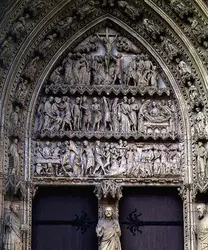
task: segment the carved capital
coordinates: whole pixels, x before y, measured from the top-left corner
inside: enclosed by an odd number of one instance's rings
[[[119,200],[122,196],[122,188],[119,184],[112,180],[105,180],[100,183],[101,184],[96,185],[96,186],[94,191],[98,199],[101,200],[102,198],[106,198],[110,196],[111,197],[115,199],[115,198]]]
[[[196,186],[193,184],[183,184],[182,186],[178,188],[178,191],[180,196],[183,201],[184,201],[188,198],[189,194],[191,196],[191,200],[195,200],[195,199],[197,192]]]

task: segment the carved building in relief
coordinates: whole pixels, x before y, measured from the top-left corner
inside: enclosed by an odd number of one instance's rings
[[[98,198],[98,222],[96,232],[100,250],[115,249],[122,249],[119,215],[119,201],[122,195],[121,188],[127,186],[155,186],[179,188],[183,200],[184,234],[184,250],[206,249],[207,240],[202,237],[206,228],[206,204],[195,207],[195,203],[206,202],[208,198],[200,199],[202,192],[207,196],[208,184],[208,167],[207,72],[208,34],[206,30],[207,22],[207,1],[184,0],[184,2],[176,0],[130,1],[111,0],[107,1],[63,1],[51,0],[46,2],[41,0],[21,1],[15,3],[11,0],[2,4],[6,15],[0,13],[0,122],[0,150],[0,185],[2,189],[0,196],[0,209],[1,227],[0,248],[11,250],[31,250],[32,234],[32,200],[38,187],[54,185],[59,186],[95,186],[95,193]],[[106,246],[105,238],[111,239]],[[198,220],[194,211],[199,212]]]

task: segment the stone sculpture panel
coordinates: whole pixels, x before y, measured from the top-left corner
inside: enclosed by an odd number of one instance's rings
[[[159,99],[155,100],[147,99],[147,100],[132,96],[130,97],[125,96],[121,97],[97,96],[92,96],[81,95],[77,96],[55,96],[43,97],[42,100],[37,109],[36,122],[36,133],[42,136],[47,135],[51,137],[59,135],[66,135],[75,134],[80,136],[83,132],[86,136],[97,135],[101,135],[105,133],[118,136],[124,134],[127,136],[131,135],[158,138],[175,138],[179,134],[179,130],[175,128],[178,121],[175,104],[172,100]]]
[[[97,177],[101,176],[110,177],[134,177],[138,178],[153,177],[176,177],[181,175],[182,160],[181,149],[181,144],[171,143],[129,143],[126,141],[121,139],[117,142],[105,142],[97,140],[92,142],[87,140],[81,141],[73,141],[73,140],[61,142],[39,141],[34,141],[34,161],[33,170],[35,178],[43,176],[48,177],[64,177]]]

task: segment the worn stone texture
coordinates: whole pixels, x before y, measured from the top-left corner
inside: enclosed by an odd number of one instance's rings
[[[105,228],[108,215],[103,216],[103,211],[108,208],[110,223],[117,225],[117,236],[112,239],[112,250],[116,240],[119,245],[120,230],[118,223],[119,200],[122,195],[122,187],[128,185],[173,186],[179,188],[179,194],[183,200],[184,222],[184,250],[195,250],[197,242],[193,233],[197,225],[196,203],[205,201],[200,194],[207,194],[208,188],[208,101],[207,91],[208,87],[208,9],[206,1],[198,0],[184,0],[104,1],[64,0],[60,1],[26,0],[17,1],[7,0],[0,3],[0,157],[0,188],[1,245],[6,249],[31,249],[31,201],[40,185],[94,185],[99,202],[99,221]],[[9,233],[6,220],[11,217],[14,222]],[[16,239],[12,233],[15,227],[19,233]],[[21,217],[13,210],[23,210]],[[101,233],[98,225],[97,234],[99,238]],[[111,212],[117,217],[113,222]],[[15,239],[13,243],[6,239]],[[104,244],[101,249],[107,249]]]

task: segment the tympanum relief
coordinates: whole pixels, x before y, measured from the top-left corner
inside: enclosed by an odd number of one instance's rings
[[[124,135],[128,137],[132,135],[136,137],[169,138],[175,139],[180,134],[180,130],[175,128],[178,121],[178,116],[176,112],[176,108],[174,102],[171,100],[160,99],[156,100],[147,99],[147,100],[132,96],[130,97],[125,96],[112,98],[107,96],[88,96],[82,95],[77,97],[71,96],[64,96],[60,97],[56,96],[43,97],[42,101],[37,109],[36,124],[36,132],[42,136],[42,137],[46,135],[51,137],[67,135],[71,138],[73,135],[80,136],[84,135],[90,137],[93,135],[102,136],[104,132],[106,136],[117,136]]]
[[[160,95],[164,93],[169,94],[170,90],[163,80],[160,74],[160,71],[147,54],[143,53],[133,44],[126,38],[107,28],[89,37],[80,44],[62,60],[60,64],[52,71],[46,84],[45,90],[46,94],[50,91],[55,94],[59,92],[63,94],[67,93],[69,91],[73,93],[76,89],[80,91],[91,91],[94,89],[108,92],[113,90],[118,92],[122,92],[122,89],[126,91],[133,91],[152,94],[157,93]]]
[[[55,176],[60,177],[64,176],[69,177],[88,177],[86,176],[97,177],[101,176],[110,177],[155,177],[176,177],[181,175],[182,165],[181,144],[171,143],[167,144],[163,143],[129,143],[126,141],[121,139],[117,142],[105,142],[97,140],[93,142],[85,140],[80,142],[80,141],[51,142],[49,141],[44,142],[40,141],[34,142],[34,164],[33,169],[35,177],[45,176],[46,177]]]
[[[45,83],[36,110],[34,128],[34,143],[33,174],[35,178],[42,177],[51,177],[55,178],[64,177],[88,177],[92,178],[101,177],[141,178],[148,177],[177,178],[182,175],[183,153],[183,143],[180,142],[181,134],[180,116],[177,112],[177,104],[171,94],[171,89],[164,79],[162,71],[149,55],[136,46],[127,38],[107,27],[92,35],[66,53],[65,57],[60,59],[59,64],[54,66]],[[181,72],[184,65],[179,63]],[[82,11],[77,17],[82,18]]]

